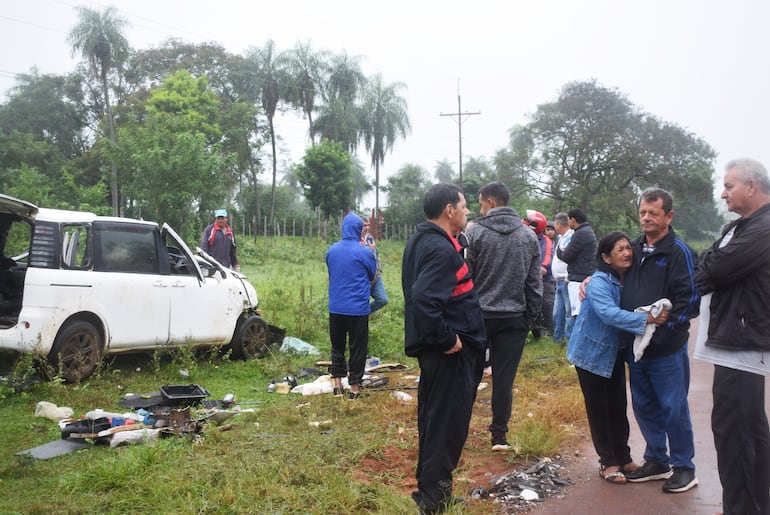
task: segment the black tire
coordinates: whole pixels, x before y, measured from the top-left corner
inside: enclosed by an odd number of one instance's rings
[[[48,358],[49,363],[54,367],[54,373],[59,374],[66,382],[77,383],[91,376],[102,359],[103,343],[101,334],[92,323],[80,320],[75,320],[67,323],[62,327],[57,336]]]
[[[238,323],[233,341],[231,345],[233,352],[233,357],[244,360],[262,358],[268,352],[268,336],[267,323],[259,316],[253,315],[246,318],[241,318]]]

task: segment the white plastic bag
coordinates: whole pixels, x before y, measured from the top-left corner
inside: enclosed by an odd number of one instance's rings
[[[120,445],[132,445],[149,443],[153,443],[158,440],[161,429],[151,429],[145,428],[136,430],[118,432],[112,435],[110,442],[110,447],[116,447]]]
[[[54,422],[59,422],[60,420],[72,418],[74,414],[73,409],[68,407],[58,407],[53,403],[45,401],[41,401],[36,405],[35,416],[46,418]]]

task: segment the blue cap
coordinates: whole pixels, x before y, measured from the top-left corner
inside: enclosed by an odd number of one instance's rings
[[[224,209],[219,209],[214,212],[215,217],[227,217],[227,211]]]

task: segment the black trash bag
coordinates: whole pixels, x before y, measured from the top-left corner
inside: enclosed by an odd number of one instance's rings
[[[111,424],[109,419],[104,417],[93,419],[84,419],[65,425],[61,432],[61,438],[64,439],[82,440],[86,438],[96,438],[93,436],[89,436],[98,434],[99,432],[110,428]],[[77,436],[73,437],[71,435],[90,435],[85,437],[81,437]]]

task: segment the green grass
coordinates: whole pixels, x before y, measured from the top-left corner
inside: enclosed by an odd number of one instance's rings
[[[0,450],[0,513],[257,513],[261,514],[408,513],[415,511],[406,486],[413,480],[417,440],[415,403],[402,404],[385,391],[375,391],[355,404],[326,395],[306,397],[266,393],[268,383],[329,357],[325,254],[327,245],[317,240],[284,238],[241,244],[242,268],[258,291],[264,318],[320,349],[319,357],[275,352],[258,361],[230,361],[216,352],[195,352],[185,349],[107,359],[96,375],[83,384],[39,383],[19,393],[0,385],[0,435],[5,443]],[[229,419],[235,426],[226,432],[208,426],[198,438],[168,437],[157,444],[115,448],[101,445],[46,461],[37,460],[14,453],[60,438],[58,425],[33,415],[39,400],[70,407],[79,415],[96,408],[123,412],[118,403],[123,394],[157,391],[162,384],[199,383],[211,392],[211,398],[218,399],[233,392],[243,408],[255,410]],[[503,458],[512,470],[519,463],[563,450],[583,434],[585,417],[576,376],[563,357],[563,348],[545,339],[527,344],[517,379],[510,438],[517,451]],[[390,304],[370,320],[370,354],[416,367],[416,361],[403,355],[403,300],[400,290],[400,261],[403,243],[385,241],[379,245]],[[470,436],[456,477],[483,477],[478,468],[490,459],[487,428],[491,415],[488,401],[491,387],[479,393]],[[493,513],[495,506],[475,500],[466,509],[450,513]],[[331,419],[330,433],[309,423]],[[19,375],[30,368],[30,358],[15,366]],[[457,493],[463,495],[471,485],[457,480]],[[12,356],[3,353],[0,358],[7,367]]]

